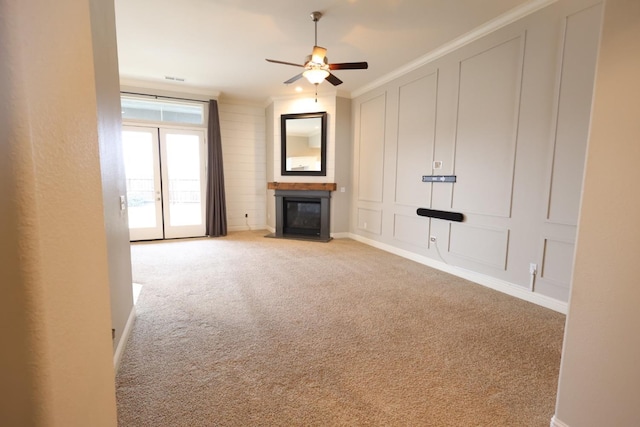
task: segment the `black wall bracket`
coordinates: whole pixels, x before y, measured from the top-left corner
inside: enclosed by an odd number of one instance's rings
[[[432,182],[455,183],[457,178],[456,175],[424,175],[426,176],[422,176],[422,182]]]
[[[440,219],[458,222],[464,221],[464,217],[463,213],[435,210],[423,208],[417,208],[417,215],[422,216]]]

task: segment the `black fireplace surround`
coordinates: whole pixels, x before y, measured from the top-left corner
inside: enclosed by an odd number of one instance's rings
[[[315,190],[275,190],[276,204],[276,232],[272,237],[292,238],[327,242],[331,240],[330,233],[330,204],[331,192]]]

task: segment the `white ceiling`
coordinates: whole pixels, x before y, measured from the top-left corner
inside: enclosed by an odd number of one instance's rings
[[[451,41],[516,8],[522,8],[541,0],[174,0],[115,0],[120,73],[122,84],[136,84],[190,93],[219,94],[223,97],[264,101],[271,97],[294,95],[296,86],[300,86],[305,93],[312,93],[315,87],[302,78],[288,87],[282,83],[300,72],[302,68],[265,62],[267,58],[302,64],[314,45],[314,25],[309,13],[317,10],[324,14],[318,25],[318,44],[328,49],[327,57],[331,63],[368,61],[369,70],[338,70],[333,73],[345,83],[336,87],[325,81],[318,87],[319,93],[336,92],[346,97],[375,83]],[[185,82],[170,82],[164,76],[183,78]]]

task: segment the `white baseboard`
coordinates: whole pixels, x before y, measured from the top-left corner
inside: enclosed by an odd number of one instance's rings
[[[550,427],[569,427],[569,425],[561,421],[554,415],[551,420]]]
[[[117,374],[120,364],[121,358],[123,354],[136,317],[135,305],[133,305],[121,336],[115,351],[114,356],[114,369]]]
[[[449,265],[437,260],[405,250],[352,233],[348,233],[350,238],[360,242],[411,260],[430,267],[437,269],[509,295],[544,307],[566,315],[568,307],[567,303],[552,298],[532,292],[527,288],[516,285],[509,282],[461,268]]]

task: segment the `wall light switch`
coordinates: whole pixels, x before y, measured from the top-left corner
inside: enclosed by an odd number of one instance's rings
[[[433,169],[441,169],[443,165],[443,162],[441,161],[433,161]]]
[[[344,193],[345,191],[345,187],[340,187],[340,192]]]
[[[126,209],[126,199],[124,195],[120,195],[119,197],[120,203],[120,210],[123,211]]]

